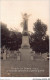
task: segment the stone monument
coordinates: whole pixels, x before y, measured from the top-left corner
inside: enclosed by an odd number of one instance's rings
[[[19,50],[21,53],[21,60],[27,60],[25,61],[30,60],[31,60],[31,53],[32,49],[30,48],[29,39],[28,24],[28,19],[30,15],[26,15],[28,14],[26,13],[22,15],[23,19],[23,23],[22,21],[23,26],[22,39],[22,44],[20,49]]]
[[[23,28],[22,37],[22,43],[21,48],[30,48],[29,39],[28,26],[28,22],[29,14],[28,16],[26,12],[25,14],[22,15],[23,19],[23,23],[21,24],[23,24]]]

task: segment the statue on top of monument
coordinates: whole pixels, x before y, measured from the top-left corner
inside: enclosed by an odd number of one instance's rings
[[[28,19],[30,15],[27,15],[27,13],[23,14],[22,15],[22,16],[24,20],[28,20]]]
[[[28,19],[30,15],[27,15],[27,13],[23,14],[22,13],[23,20],[22,25],[23,23],[23,33],[28,32]]]

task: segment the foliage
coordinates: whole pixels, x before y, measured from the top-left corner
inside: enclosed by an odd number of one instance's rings
[[[48,52],[49,52],[49,37],[50,36],[46,35],[47,28],[47,24],[46,26],[43,22],[40,22],[42,21],[38,19],[34,24],[34,29],[33,27],[34,31],[34,35],[33,33],[30,37],[31,37],[30,43],[31,47],[34,51],[43,53]]]
[[[1,47],[5,45],[5,47],[8,41],[9,35],[9,31],[6,24],[2,23],[1,24]]]
[[[32,36],[31,40],[32,39],[30,44],[32,49],[37,52],[39,52],[44,53],[49,52],[49,36],[46,36],[45,40],[34,40]]]
[[[22,39],[22,36],[20,32],[16,32],[16,35],[15,32],[11,31],[10,32],[11,36],[10,34],[10,42],[12,42],[8,44],[12,47],[9,48],[12,50],[16,50],[20,48],[21,46],[22,41],[21,43]]]
[[[1,47],[6,46],[4,47],[8,48],[12,50],[16,50],[20,48],[22,39],[22,36],[20,32],[9,31],[9,29],[8,29],[6,24],[1,23]]]
[[[33,27],[34,31],[34,36],[35,38],[40,40],[43,39],[43,38],[46,34],[47,29],[47,25],[42,22],[40,22],[42,21],[38,19],[34,24],[34,29]]]

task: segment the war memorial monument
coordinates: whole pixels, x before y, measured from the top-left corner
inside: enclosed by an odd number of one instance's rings
[[[22,22],[23,26],[22,39],[22,44],[20,49],[19,50],[21,53],[21,60],[31,60],[30,56],[31,58],[31,53],[32,49],[30,48],[29,39],[29,38],[28,25],[28,19],[30,15],[27,15],[26,13],[24,14],[23,15],[23,24]]]

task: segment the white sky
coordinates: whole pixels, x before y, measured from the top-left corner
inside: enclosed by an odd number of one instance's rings
[[[0,1],[1,5],[1,20],[2,22],[7,24],[7,26],[10,30],[11,26],[14,30],[14,27],[20,31],[22,31],[22,28],[20,24],[21,24],[22,20],[22,13],[26,13],[31,14],[31,15],[28,22],[29,31],[33,31],[33,23],[35,23],[38,18],[42,20],[41,21],[45,23],[46,25],[47,23],[48,29],[49,27],[49,0],[2,0]],[[47,34],[48,33],[49,35],[49,30],[49,28]]]

